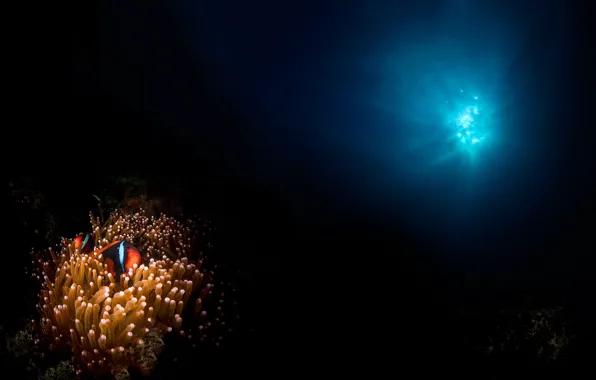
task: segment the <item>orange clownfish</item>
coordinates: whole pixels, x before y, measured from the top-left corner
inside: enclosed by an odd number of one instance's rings
[[[74,245],[75,249],[81,249],[81,252],[88,253],[89,253],[94,250],[93,249],[93,240],[94,240],[91,234],[87,233],[88,234],[81,234],[77,236],[74,240]]]
[[[113,242],[94,253],[95,256],[102,255],[108,267],[108,272],[112,274],[118,280],[121,274],[126,273],[136,265],[140,267],[141,261],[141,255],[137,248],[127,241],[121,240]],[[88,253],[93,251],[92,239],[91,234],[87,234],[84,238],[81,234],[74,240],[75,248],[80,248],[82,252]]]

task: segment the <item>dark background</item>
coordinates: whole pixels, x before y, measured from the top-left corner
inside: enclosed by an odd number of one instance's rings
[[[474,358],[461,354],[461,312],[516,307],[568,307],[587,332],[593,316],[594,212],[594,164],[592,106],[593,54],[584,3],[548,1],[543,4],[440,2],[341,1],[315,2],[223,1],[216,4],[201,2],[79,2],[66,5],[42,5],[18,13],[19,25],[10,33],[5,103],[4,158],[9,180],[25,174],[40,183],[53,207],[64,215],[86,212],[95,205],[92,195],[116,174],[144,176],[156,193],[175,184],[182,187],[187,208],[212,218],[220,229],[216,240],[219,260],[242,271],[250,329],[236,350],[261,370],[286,364],[298,370],[320,365],[385,369],[439,361],[458,368]],[[525,47],[511,65],[509,80],[520,84],[516,93],[536,115],[516,134],[527,141],[530,160],[521,160],[521,147],[509,147],[507,164],[496,165],[481,189],[493,195],[479,198],[483,207],[453,218],[448,216],[441,197],[458,177],[448,173],[431,180],[421,193],[408,187],[404,173],[384,191],[380,166],[391,164],[368,157],[354,161],[342,142],[318,138],[330,114],[356,132],[360,123],[375,130],[375,139],[383,139],[383,128],[405,129],[404,123],[336,95],[344,89],[374,93],[381,78],[363,73],[347,59],[406,24],[444,19],[451,8],[464,5],[507,18],[512,29],[494,29]],[[14,215],[7,215],[11,241],[7,264],[18,270],[26,264],[29,245]],[[553,50],[547,50],[562,24],[566,34]],[[424,215],[426,228],[419,228],[415,215]],[[349,138],[356,141],[364,135],[353,131]],[[20,295],[10,294],[20,309]]]

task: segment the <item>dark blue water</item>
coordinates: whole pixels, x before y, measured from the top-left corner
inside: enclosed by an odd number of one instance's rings
[[[551,1],[538,9],[534,3],[445,1],[302,2],[293,6],[264,2],[248,3],[227,1],[189,5],[177,9],[194,57],[208,66],[209,78],[251,128],[246,142],[260,152],[255,161],[238,159],[234,165],[259,176],[271,182],[289,181],[297,209],[305,208],[304,188],[318,194],[333,211],[394,226],[437,254],[440,261],[465,260],[499,260],[507,250],[546,249],[551,243],[545,237],[559,234],[561,218],[573,218],[588,191],[569,177],[588,175],[590,164],[585,158],[577,159],[571,143],[581,131],[581,97],[573,71],[577,69],[578,37],[571,6]],[[471,117],[470,134],[462,136],[462,118]],[[578,196],[570,200],[570,190]]]

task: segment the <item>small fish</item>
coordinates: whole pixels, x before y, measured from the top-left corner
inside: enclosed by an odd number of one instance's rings
[[[79,234],[74,240],[74,245],[75,249],[79,249],[82,251],[80,252],[88,253],[92,252],[94,247],[93,244],[93,240],[94,240],[90,233],[86,233],[88,234]]]
[[[127,272],[134,267],[135,263],[138,267],[141,263],[141,255],[137,248],[129,242],[122,240],[111,242],[108,246],[94,252],[94,256],[102,255],[108,267],[108,272],[112,274],[115,278],[119,282],[120,275]],[[78,235],[74,240],[74,245],[75,249],[79,249],[85,253],[90,253],[94,251],[94,239],[91,233]]]
[[[136,263],[137,267],[141,264],[141,255],[137,248],[129,242],[122,240],[112,242],[112,243],[107,246],[97,251],[95,255],[102,255],[108,267],[108,272],[112,274],[118,282],[120,275],[127,272],[133,268]]]

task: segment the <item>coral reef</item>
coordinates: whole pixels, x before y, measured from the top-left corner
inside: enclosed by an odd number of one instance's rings
[[[553,366],[564,366],[574,341],[577,336],[573,327],[568,324],[569,311],[562,307],[550,309],[514,309],[480,315],[466,320],[466,324],[470,334],[466,339],[467,343],[474,346],[483,359],[501,368],[508,366],[522,365],[547,368]]]
[[[35,210],[41,208],[45,205],[46,200],[43,192],[39,190],[39,187],[32,178],[25,176],[15,181],[10,180],[9,185],[10,189],[10,193],[15,202],[21,205],[27,206],[29,208]]]
[[[175,192],[168,191],[168,197],[158,196],[148,193],[149,184],[145,179],[135,176],[119,176],[112,179],[111,184],[111,190],[104,189],[94,196],[98,203],[100,212],[117,210],[122,213],[129,213],[133,214],[138,213],[148,216],[159,216],[162,212],[172,216],[177,216],[182,214],[181,199]]]
[[[200,249],[206,245],[195,223],[189,220],[182,222],[164,215],[157,217],[116,212],[103,224],[91,214],[92,231],[95,239],[93,252],[85,253],[76,248],[72,239],[63,239],[59,253],[51,249],[44,253],[33,253],[36,270],[33,275],[42,283],[38,308],[42,318],[37,327],[51,350],[70,350],[78,375],[87,374],[94,376],[109,374],[117,378],[128,378],[130,368],[147,375],[153,370],[162,347],[164,335],[176,329],[184,336],[183,321],[187,316],[198,323],[197,334],[200,341],[214,341],[208,337],[220,325],[225,325],[220,307],[211,315],[204,310],[204,305],[213,297],[213,272],[202,268],[206,253]],[[106,263],[99,250],[117,240],[125,240],[135,245],[143,255],[143,262],[117,278],[108,272]]]
[[[74,367],[69,361],[61,361],[57,366],[48,368],[44,374],[38,377],[39,380],[72,380],[76,379]]]
[[[48,200],[38,181],[26,176],[8,182],[8,193],[11,205],[18,216],[18,220],[23,227],[23,230],[33,234],[36,240],[48,244],[56,243],[55,233],[58,226],[56,216],[48,207]]]
[[[500,328],[488,338],[488,344],[486,348],[486,353],[497,353],[510,349],[514,351],[524,350],[536,358],[536,360],[551,361],[557,360],[562,352],[567,348],[572,338],[569,332],[564,318],[562,318],[562,308],[550,309],[533,310],[522,313],[518,313],[512,318],[503,318]]]
[[[34,341],[34,332],[33,325],[27,324],[23,329],[17,331],[15,335],[6,338],[6,348],[8,352],[12,355],[17,358],[29,356],[33,349]]]

